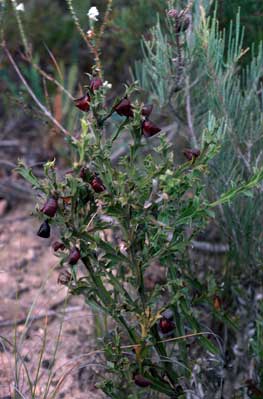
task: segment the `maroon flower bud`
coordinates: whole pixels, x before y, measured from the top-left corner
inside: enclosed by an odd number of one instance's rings
[[[114,108],[114,109],[119,115],[129,117],[133,117],[133,114],[132,105],[129,99],[127,98],[123,98]]]
[[[59,250],[63,250],[65,249],[65,245],[61,242],[57,241],[52,244],[52,247],[55,253],[56,252]]]
[[[68,260],[68,263],[71,265],[75,265],[78,261],[79,260],[81,255],[79,249],[76,247],[74,247],[70,252]]]
[[[198,149],[185,149],[183,152],[183,153],[188,160],[191,161],[195,161],[196,158],[200,156],[200,150]]]
[[[93,189],[96,193],[99,193],[105,191],[105,186],[103,184],[102,180],[97,176],[95,176],[90,183]]]
[[[54,217],[57,211],[58,207],[58,203],[56,198],[52,197],[49,197],[46,202],[42,208],[41,211],[42,212],[46,215],[50,217]]]
[[[173,321],[170,320],[164,317],[162,317],[162,318],[159,322],[159,327],[161,331],[163,334],[167,334],[174,330],[175,326],[173,322]]]
[[[159,127],[149,120],[144,120],[142,124],[142,131],[145,137],[151,137],[160,132],[162,130]]]
[[[50,236],[50,226],[48,222],[49,221],[44,221],[41,225],[37,233],[38,236],[42,238],[49,238]]]
[[[57,280],[58,284],[65,285],[65,286],[69,285],[69,284],[72,280],[72,274],[67,271],[62,271],[59,275]]]
[[[90,108],[90,97],[88,93],[78,99],[74,100],[75,106],[81,110],[81,111],[88,112]]]
[[[143,377],[143,376],[139,374],[135,374],[133,378],[136,385],[140,387],[145,388],[151,385],[151,382]]]
[[[98,77],[93,77],[91,80],[90,85],[90,89],[92,93],[93,93],[100,88],[103,84],[102,80]]]
[[[149,117],[152,112],[153,108],[153,105],[151,104],[147,104],[145,105],[144,105],[141,112],[142,116]]]

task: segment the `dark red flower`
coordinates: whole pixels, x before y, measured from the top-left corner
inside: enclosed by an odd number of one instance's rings
[[[159,127],[149,120],[144,120],[142,124],[142,131],[145,137],[151,137],[160,132],[162,130]]]
[[[44,221],[41,225],[37,233],[38,236],[42,238],[49,238],[50,236],[50,226],[48,222],[49,221]]]
[[[143,377],[143,376],[139,374],[135,374],[133,378],[136,385],[143,388],[147,387],[151,385],[151,382]]]
[[[74,100],[75,106],[81,110],[81,111],[88,112],[90,108],[90,97],[88,93],[78,99]]]
[[[70,273],[67,271],[64,271],[60,272],[60,273],[58,277],[58,281],[57,279],[58,284],[64,285],[66,286],[72,281],[72,277],[71,273]]]
[[[133,117],[133,112],[132,105],[129,99],[127,98],[123,98],[114,108],[114,109],[119,115],[129,117]]]
[[[93,93],[100,88],[103,84],[102,80],[98,77],[93,77],[91,80],[90,85],[90,89],[92,93]]]
[[[145,104],[142,109],[141,114],[146,117],[149,117],[151,114],[153,109],[153,105],[151,104]]]
[[[79,249],[77,247],[73,247],[75,248],[72,248],[69,255],[68,262],[71,265],[75,265],[78,261],[79,260],[81,255]]]
[[[200,150],[198,149],[185,149],[183,152],[183,153],[188,160],[191,161],[196,161],[194,160],[200,156]]]
[[[93,178],[90,183],[93,189],[96,193],[99,193],[105,191],[105,186],[103,184],[102,180],[97,176],[93,177]]]
[[[58,203],[56,198],[52,197],[49,197],[46,202],[42,208],[41,211],[42,212],[46,215],[50,217],[54,217],[57,211],[58,207]]]
[[[65,245],[61,242],[57,241],[52,244],[52,247],[55,253],[56,252],[59,250],[63,250],[65,249]]]
[[[175,326],[175,324],[170,320],[165,317],[161,317],[163,318],[159,321],[159,327],[161,331],[163,334],[167,334],[174,330]]]

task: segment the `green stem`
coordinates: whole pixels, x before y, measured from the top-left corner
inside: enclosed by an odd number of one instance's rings
[[[112,143],[117,139],[120,133],[125,126],[129,120],[129,118],[126,118],[120,125],[118,129],[117,130],[117,131],[112,139]]]
[[[88,257],[84,257],[83,256],[82,261],[89,272],[90,275],[93,282],[97,289],[97,294],[105,307],[108,308],[113,308],[114,306],[111,296],[109,293],[106,289],[99,275],[95,273]],[[136,335],[133,332],[122,315],[116,315],[115,312],[110,312],[111,316],[113,317],[115,321],[119,322],[127,331],[133,343],[137,343]]]
[[[155,343],[154,346],[157,352],[161,359],[169,359],[169,357],[167,354],[164,344],[160,342],[160,338],[157,329],[156,325],[154,325],[151,330],[151,332],[154,338],[158,343]],[[178,377],[177,373],[173,370],[172,364],[173,363],[164,361],[164,369],[169,380],[172,386],[175,387],[178,379]]]

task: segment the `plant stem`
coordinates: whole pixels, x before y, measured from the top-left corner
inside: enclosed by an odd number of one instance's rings
[[[86,256],[87,257],[82,257],[82,261],[85,266],[89,272],[89,273],[94,284],[97,289],[97,294],[105,307],[109,309],[111,309],[113,305],[112,299],[110,295],[106,289],[99,275],[95,273],[90,262],[89,258]],[[128,325],[126,321],[123,316],[119,315],[117,315],[113,312],[110,312],[111,316],[113,317],[115,321],[119,322],[127,331],[133,343],[137,343],[137,340],[135,335],[132,330]]]

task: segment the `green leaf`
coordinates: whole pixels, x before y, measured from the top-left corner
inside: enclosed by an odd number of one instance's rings
[[[39,182],[38,178],[34,175],[32,170],[31,168],[27,168],[25,164],[20,160],[17,168],[16,169],[17,172],[27,181],[31,184],[34,189],[41,189],[42,186],[41,185]]]

